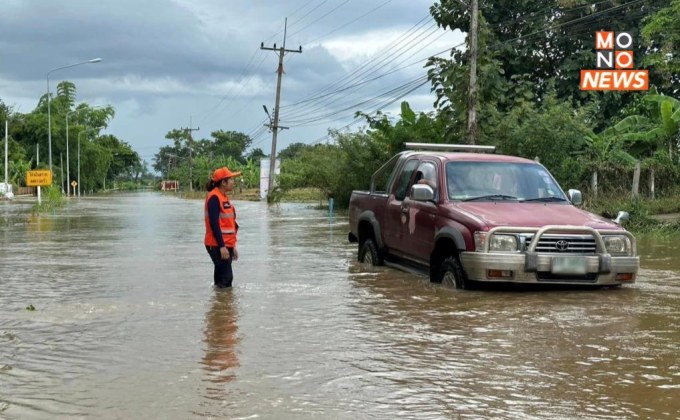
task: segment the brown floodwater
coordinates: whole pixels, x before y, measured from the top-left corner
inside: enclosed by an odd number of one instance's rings
[[[238,201],[240,260],[234,264],[235,287],[228,291],[212,290],[212,265],[203,246],[203,203],[152,193],[135,193],[70,200],[65,207],[49,215],[30,216],[30,201],[0,202],[0,418],[16,419],[47,418],[331,418],[354,419],[542,418],[563,419],[680,418],[680,237],[639,239],[642,268],[636,284],[611,290],[497,288],[459,292],[430,284],[426,279],[389,268],[369,269],[356,263],[356,246],[347,242],[348,220],[343,213],[332,215],[302,203],[268,206],[264,203]]]

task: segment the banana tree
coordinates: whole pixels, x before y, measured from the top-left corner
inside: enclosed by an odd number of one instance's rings
[[[598,169],[603,168],[613,163],[625,166],[633,166],[637,159],[623,149],[624,143],[621,134],[615,125],[608,128],[597,134],[592,131],[586,133],[585,138],[587,149],[585,156],[586,163],[592,168],[591,187],[594,197],[598,196]]]
[[[678,165],[677,158],[679,153],[680,139],[680,101],[671,97],[653,94],[645,97],[646,100],[655,104],[651,111],[651,117],[633,115],[624,119],[614,127],[619,131],[627,133],[623,137],[623,140],[630,143],[630,150],[632,154],[643,157],[644,164],[650,168],[650,189],[654,199],[654,174],[660,163],[667,156],[670,161]]]
[[[259,185],[260,172],[259,159],[256,161],[252,158],[247,158],[245,163],[242,167],[243,175],[242,175],[244,183],[246,187],[251,188]]]
[[[25,178],[26,174],[32,167],[32,160],[28,161],[23,160],[19,159],[21,160],[10,161],[8,167],[9,171],[8,172],[9,182],[14,185],[17,186],[25,185]]]

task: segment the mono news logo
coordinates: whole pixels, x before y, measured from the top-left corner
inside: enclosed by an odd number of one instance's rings
[[[633,47],[633,36],[627,32],[599,31],[595,33],[596,69],[592,70],[581,70],[580,90],[619,91],[626,91],[649,90],[648,70],[633,70],[634,59]]]

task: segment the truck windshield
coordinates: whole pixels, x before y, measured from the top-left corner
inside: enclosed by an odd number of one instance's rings
[[[485,162],[477,162],[463,161],[446,163],[446,171],[448,198],[452,200],[473,201],[500,201],[541,202],[568,203],[567,199],[553,178],[543,166],[533,163]]]

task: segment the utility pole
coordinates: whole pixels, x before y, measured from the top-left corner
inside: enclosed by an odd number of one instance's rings
[[[63,160],[63,156],[61,152],[60,155],[60,160],[61,178],[61,183],[60,181],[62,193],[64,193],[64,187],[63,189],[64,183],[64,179]]]
[[[38,168],[39,162],[39,143],[37,143],[36,146],[36,169]],[[41,186],[37,186],[38,200],[38,204],[41,204]]]
[[[4,163],[4,178],[5,186],[7,189],[8,181],[8,120],[6,120],[5,123],[5,151],[4,156],[5,158]]]
[[[477,70],[478,48],[478,0],[470,0],[470,17],[471,15],[470,29],[468,34],[469,40],[468,50],[469,54],[470,74],[469,85],[468,108],[468,118],[467,131],[469,144],[476,145],[479,135],[476,110],[478,106],[477,87]]]
[[[200,130],[200,127],[194,128],[192,126],[192,118],[190,115],[190,124],[188,128],[182,128],[187,134],[189,145],[189,190],[193,192],[192,179],[192,156],[193,146],[192,131],[196,131]]]
[[[277,72],[277,83],[275,105],[273,120],[270,120],[269,128],[272,132],[272,144],[271,149],[269,178],[268,195],[271,193],[274,187],[275,174],[276,152],[277,132],[278,134],[279,129],[285,129],[288,127],[279,127],[279,109],[282,77],[283,71],[283,60],[285,53],[302,53],[302,48],[300,45],[298,50],[289,50],[285,48],[287,28],[287,17],[284,24],[284,37],[283,46],[277,49],[275,44],[271,47],[264,47],[264,43],[261,43],[261,49],[263,50],[278,51],[279,56],[279,60]]]

